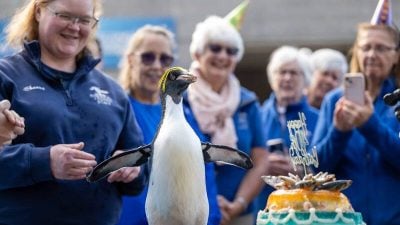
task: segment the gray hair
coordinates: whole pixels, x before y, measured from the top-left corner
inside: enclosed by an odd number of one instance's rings
[[[333,70],[337,70],[344,74],[347,72],[348,68],[348,64],[344,55],[340,52],[336,50],[327,48],[323,48],[325,49],[320,49],[316,51],[312,54],[310,58],[313,71],[316,70],[322,71]]]
[[[225,43],[233,47],[238,48],[238,52],[236,56],[237,61],[241,61],[244,51],[244,47],[242,38],[238,31],[226,20],[220,17],[216,16],[210,16],[203,21],[197,24],[195,29],[192,35],[192,40],[190,46],[190,53],[193,59],[194,59],[195,54],[202,54],[205,50],[207,45],[211,42],[220,42]]]
[[[277,72],[280,67],[284,64],[291,62],[297,62],[304,76],[306,86],[309,84],[311,75],[311,68],[308,55],[304,50],[291,46],[282,46],[274,51],[271,55],[270,60],[267,67],[267,75],[269,83],[271,84],[273,79],[272,78],[273,74]]]

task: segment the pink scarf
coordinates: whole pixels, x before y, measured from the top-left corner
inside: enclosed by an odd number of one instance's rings
[[[223,87],[220,93],[213,91],[210,85],[203,79],[194,63],[191,68],[191,72],[197,76],[197,81],[189,86],[188,91],[188,98],[194,114],[199,124],[201,131],[211,136],[211,141],[213,144],[230,146],[230,147],[237,148],[237,136],[232,116],[239,106],[240,98],[240,84],[237,78],[232,73],[229,77],[228,81]]]

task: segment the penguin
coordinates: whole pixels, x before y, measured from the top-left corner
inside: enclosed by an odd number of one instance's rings
[[[110,173],[123,167],[138,166],[147,162],[151,157],[151,168],[148,191],[145,206],[146,215],[149,225],[206,225],[209,212],[205,180],[205,162],[217,162],[231,165],[246,169],[252,168],[252,161],[246,153],[230,147],[202,142],[185,119],[182,102],[184,92],[190,84],[196,81],[196,77],[181,67],[173,67],[166,70],[160,80],[160,91],[162,107],[162,116],[159,126],[152,143],[127,151],[103,161],[88,174],[87,179],[90,182],[98,181]]]

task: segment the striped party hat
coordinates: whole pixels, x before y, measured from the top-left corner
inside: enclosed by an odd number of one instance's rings
[[[374,25],[382,24],[390,26],[393,26],[392,17],[391,0],[379,0],[378,4],[375,11],[370,23]]]

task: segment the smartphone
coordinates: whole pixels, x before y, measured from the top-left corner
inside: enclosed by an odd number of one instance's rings
[[[267,146],[270,152],[272,152],[284,154],[284,140],[280,138],[275,138],[277,139],[271,139],[266,142]]]
[[[366,87],[364,75],[360,73],[347,73],[344,78],[344,92],[345,98],[355,103],[360,105],[364,105],[364,99],[365,85]]]

